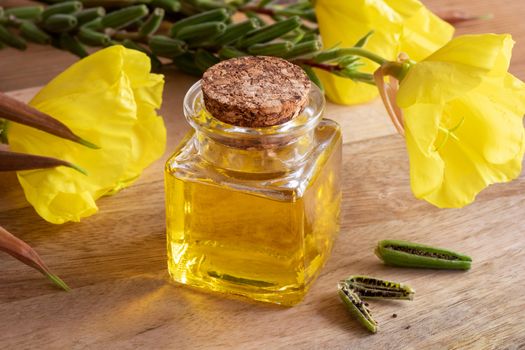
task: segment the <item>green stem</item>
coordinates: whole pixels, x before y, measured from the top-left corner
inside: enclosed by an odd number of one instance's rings
[[[388,60],[374,53],[360,47],[351,47],[349,48],[340,48],[326,51],[319,54],[315,57],[316,62],[324,62],[329,61],[345,56],[357,56],[361,57],[366,58],[380,65],[390,62]]]

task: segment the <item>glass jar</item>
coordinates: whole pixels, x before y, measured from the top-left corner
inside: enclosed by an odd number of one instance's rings
[[[188,91],[184,101],[184,113],[193,130],[186,136],[166,164],[165,173],[167,225],[168,268],[171,278],[177,282],[210,290],[244,296],[256,300],[292,306],[301,301],[329,255],[335,236],[338,231],[341,196],[340,181],[342,140],[338,123],[321,118],[325,103],[323,93],[314,85],[311,90],[308,105],[300,115],[281,125],[259,128],[240,127],[221,122],[208,113],[204,106],[200,81]]]

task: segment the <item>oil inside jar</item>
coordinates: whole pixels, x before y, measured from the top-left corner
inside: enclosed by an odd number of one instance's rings
[[[293,305],[301,301],[330,253],[334,236],[338,232],[341,195],[340,187],[341,135],[337,123],[323,119],[313,131],[313,137],[309,140],[310,150],[305,160],[286,171],[272,174],[254,174],[251,170],[252,161],[260,162],[260,153],[245,150],[241,156],[236,153],[232,158],[232,147],[216,144],[206,149],[206,157],[202,153],[203,140],[193,131],[188,135],[167,163],[165,172],[168,250],[168,267],[171,278],[177,282],[224,293],[244,296],[256,300],[287,305]],[[227,157],[238,162],[235,170],[220,168],[213,159],[219,161]]]

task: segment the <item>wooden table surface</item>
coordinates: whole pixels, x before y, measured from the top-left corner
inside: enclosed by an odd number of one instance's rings
[[[166,155],[145,171],[138,183],[115,196],[101,199],[98,214],[81,222],[56,226],[43,221],[26,202],[14,174],[0,174],[0,223],[33,246],[53,270],[74,288],[70,293],[58,291],[37,273],[4,254],[0,255],[0,349],[36,348],[43,349],[121,348],[176,349],[220,348],[260,349],[275,348],[320,349],[516,349],[525,347],[525,225],[522,221],[525,208],[525,176],[510,184],[493,186],[481,194],[475,204],[459,210],[440,210],[414,198],[409,189],[408,163],[403,140],[396,135],[378,101],[352,108],[329,105],[326,115],[342,124],[344,133],[344,173],[342,227],[331,257],[305,300],[296,307],[288,308],[239,301],[170,284],[167,279],[162,165],[188,128],[181,114],[182,97],[195,79],[166,70],[167,83],[162,111],[169,133]],[[367,274],[409,283],[418,291],[413,302],[371,302],[371,307],[380,324],[379,334],[369,335],[347,313],[336,295],[336,281],[352,274]],[[71,55],[45,47],[35,46],[24,54],[10,49],[0,51],[0,91],[6,91],[22,100],[28,100],[37,89],[75,60]],[[494,13],[494,20],[461,25],[457,33],[511,32],[517,42],[510,71],[525,80],[525,2],[521,0],[426,0],[432,9],[467,9],[476,14]],[[387,238],[406,239],[454,249],[471,255],[475,262],[469,272],[449,272],[384,267],[372,252],[376,242]]]

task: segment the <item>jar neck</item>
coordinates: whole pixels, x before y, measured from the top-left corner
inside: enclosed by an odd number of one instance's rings
[[[310,153],[314,144],[314,131],[310,130],[302,135],[294,137],[264,138],[244,139],[232,139],[217,137],[217,135],[210,135],[204,132],[197,130],[194,137],[195,146],[198,151],[200,156],[215,167],[231,171],[246,173],[269,174],[282,173],[291,171],[304,161]]]
[[[308,104],[298,116],[283,124],[267,127],[252,128],[233,125],[222,122],[210,114],[204,106],[200,82],[197,82],[187,93],[184,100],[184,111],[186,119],[195,130],[194,143],[201,157],[214,166],[220,168],[232,171],[247,173],[280,173],[289,171],[305,160],[314,146],[314,131],[321,120],[325,104],[324,94],[313,83],[309,96]]]

